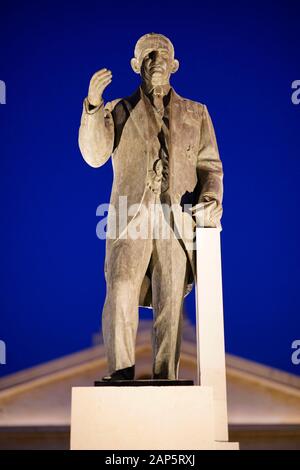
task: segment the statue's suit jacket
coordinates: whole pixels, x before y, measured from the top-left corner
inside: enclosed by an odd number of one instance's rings
[[[174,214],[174,220],[179,232],[182,236],[183,246],[190,262],[191,269],[186,293],[190,292],[196,272],[195,265],[195,251],[190,242],[191,234],[181,233],[182,220],[189,219],[189,225],[194,232],[200,211],[202,215],[202,225],[209,227],[218,226],[222,215],[223,173],[213,126],[206,106],[181,97],[171,88],[169,127],[169,192]],[[157,132],[147,112],[142,90],[140,87],[129,97],[118,99],[90,110],[87,98],[84,102],[79,137],[79,145],[84,159],[90,166],[100,167],[112,156],[114,179],[110,203],[116,209],[114,213],[118,218],[119,196],[127,196],[128,208],[133,204],[138,205],[142,203],[149,175],[149,165],[154,149],[153,143],[157,136]],[[151,281],[146,275],[140,294],[140,305],[151,306]],[[115,239],[107,237],[105,270],[118,245],[114,242],[123,234],[119,233]],[[186,212],[182,210],[183,204],[191,204],[191,210]],[[135,217],[131,215],[128,219],[128,224]]]

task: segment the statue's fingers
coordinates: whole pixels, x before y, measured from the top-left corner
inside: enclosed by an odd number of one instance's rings
[[[93,82],[92,85],[97,87],[100,86],[106,82],[110,80],[111,82],[112,78],[112,75],[107,75],[99,77],[98,78],[98,79]]]
[[[108,79],[111,79],[112,78],[112,74],[110,73],[108,74],[102,75],[96,78],[98,79],[95,79],[95,83],[99,82],[100,81],[104,81]]]
[[[103,69],[99,69],[95,74],[95,75],[107,72],[109,70],[106,68],[101,68]]]
[[[91,80],[91,82],[94,82],[98,80],[99,78],[111,75],[111,72],[109,70],[105,69],[101,69],[100,71],[96,72],[93,76]]]
[[[91,78],[91,82],[92,82],[98,79],[98,77],[104,74],[105,72],[106,74],[106,70],[101,70],[93,74],[93,76]]]
[[[98,74],[100,75],[96,78],[103,78],[112,76],[112,72],[111,71],[107,71],[102,74]]]
[[[113,78],[109,77],[108,78],[101,80],[96,83],[95,84],[96,88],[106,87],[110,82],[111,84],[112,79]]]

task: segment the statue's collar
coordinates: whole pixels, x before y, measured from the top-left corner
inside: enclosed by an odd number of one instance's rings
[[[133,94],[123,99],[126,106],[130,112],[137,106],[139,102],[147,103],[149,99],[142,89],[141,84],[134,92]],[[169,89],[170,97],[170,102],[172,102],[175,107],[180,105],[181,102],[186,100],[179,95],[178,95],[172,86],[171,85]]]
[[[140,91],[141,95],[145,95],[149,97],[149,96],[153,95],[157,95],[164,96],[168,95],[168,94],[172,88],[170,84],[167,84],[159,86],[154,87],[150,89],[146,89],[145,85],[143,84],[141,84],[139,88],[140,88]]]

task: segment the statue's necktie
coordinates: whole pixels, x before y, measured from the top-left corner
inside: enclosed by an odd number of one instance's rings
[[[163,91],[162,87],[157,86],[153,91],[152,96],[152,98],[153,104],[157,112],[162,116],[163,116],[164,112]]]
[[[158,132],[157,136],[158,140],[160,146],[158,152],[158,161],[156,161],[154,166],[154,170],[156,174],[156,180],[160,182],[160,191],[165,192],[168,188],[168,135],[169,131],[164,118],[165,111],[163,87],[157,85],[152,92],[152,103],[157,115]]]

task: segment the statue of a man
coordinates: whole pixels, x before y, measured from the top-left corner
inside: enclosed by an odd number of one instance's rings
[[[101,95],[113,79],[110,70],[102,69],[95,73],[90,82],[88,96],[84,101],[79,137],[79,145],[84,159],[92,167],[100,167],[112,156],[114,179],[110,204],[113,209],[109,212],[106,246],[105,272],[107,291],[102,320],[102,329],[110,374],[102,379],[109,381],[134,379],[135,361],[135,343],[138,324],[138,306],[152,307],[154,312],[153,329],[153,378],[168,379],[178,379],[183,298],[191,290],[195,274],[195,258],[194,245],[187,243],[187,237],[181,233],[182,221],[189,221],[194,233],[196,226],[209,227],[219,227],[222,213],[223,173],[212,122],[205,105],[180,97],[170,85],[170,75],[178,70],[179,62],[174,57],[174,48],[169,39],[160,34],[151,33],[143,36],[137,41],[131,63],[132,69],[141,76],[141,85],[131,96],[104,104]],[[120,230],[120,199],[127,196],[127,207],[136,208],[130,212],[125,224]],[[134,237],[130,231],[137,224],[141,228],[147,226],[147,236]],[[110,235],[110,217],[113,213],[117,218],[118,233]],[[142,207],[147,209],[151,205],[157,207],[148,228],[150,218],[148,210],[138,210]],[[169,228],[169,236],[162,236],[157,228],[159,224],[164,229]],[[184,203],[190,204],[190,211],[183,210]],[[168,219],[164,207],[171,207]]]

